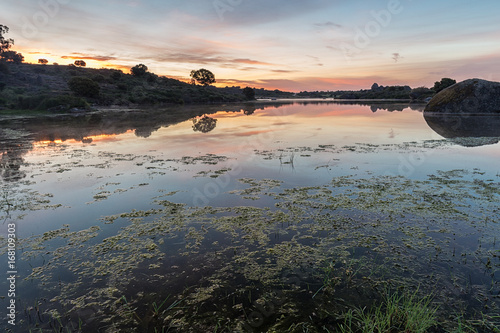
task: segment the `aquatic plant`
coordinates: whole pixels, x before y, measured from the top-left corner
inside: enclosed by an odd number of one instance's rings
[[[387,293],[385,297],[384,302],[370,310],[365,308],[352,310],[349,310],[345,315],[344,323],[339,326],[341,333],[388,333],[395,332],[418,333],[424,333],[434,326],[438,323],[436,313],[438,308],[432,305],[432,297],[429,295],[421,297],[417,295],[418,290],[411,294],[405,293],[401,294],[393,293]]]

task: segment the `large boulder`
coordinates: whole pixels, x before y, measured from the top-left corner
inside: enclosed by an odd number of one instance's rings
[[[427,105],[424,112],[431,113],[442,113],[461,114],[465,113],[472,114],[500,114],[500,83],[477,79],[469,79],[455,84],[441,91],[432,98]]]

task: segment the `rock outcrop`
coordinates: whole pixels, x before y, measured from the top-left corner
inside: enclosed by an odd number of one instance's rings
[[[500,83],[477,79],[469,79],[453,85],[441,91],[432,98],[427,105],[424,112],[429,113],[468,114],[500,114]]]

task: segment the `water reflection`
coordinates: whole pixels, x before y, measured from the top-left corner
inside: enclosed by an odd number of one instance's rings
[[[212,118],[205,115],[202,118],[198,119],[193,119],[193,125],[192,127],[195,132],[207,133],[210,132],[215,129],[217,123],[217,119]]]
[[[500,142],[500,116],[494,115],[485,115],[463,114],[456,115],[452,114],[437,114],[424,114],[424,118],[430,128],[443,137],[451,140],[456,143],[467,147],[471,147],[495,144]]]
[[[7,181],[18,181],[26,177],[26,173],[20,169],[24,161],[22,156],[32,148],[30,147],[24,147],[21,145],[12,145],[9,147],[3,147],[0,151],[0,177]]]
[[[276,139],[292,143],[298,140],[298,136],[290,134],[298,130],[302,133],[310,133],[310,137],[301,138],[301,144],[321,144],[335,139],[328,133],[335,133],[342,141],[353,136],[353,125],[358,127],[362,124],[373,134],[388,130],[385,122],[374,122],[373,113],[380,110],[389,111],[401,111],[407,109],[421,111],[422,105],[388,102],[313,100],[287,100],[283,101],[258,101],[250,103],[225,105],[206,105],[144,110],[128,110],[112,109],[85,115],[67,115],[18,118],[0,117],[0,177],[10,180],[20,180],[26,177],[22,170],[24,162],[23,157],[40,143],[49,144],[74,143],[95,144],[99,141],[112,140],[121,134],[134,133],[136,137],[148,138],[161,129],[192,121],[192,131],[211,134],[211,138],[220,141],[217,149],[231,149],[229,137],[255,136],[267,132],[270,139],[276,134]],[[184,146],[201,144],[192,132],[172,135],[173,139],[181,140]],[[287,120],[280,119],[262,120],[261,117],[278,117],[287,116]],[[324,121],[326,117],[336,116],[336,122]],[[355,135],[357,140],[362,140],[363,135],[368,135],[367,130],[361,135]],[[391,138],[395,139],[396,133],[391,129]],[[271,144],[267,140],[262,141],[262,146]],[[410,122],[415,117],[407,117],[406,121]],[[376,116],[384,116],[379,112]],[[396,121],[404,121],[403,117]]]

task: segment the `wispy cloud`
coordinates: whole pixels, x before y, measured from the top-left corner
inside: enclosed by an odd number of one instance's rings
[[[381,28],[377,35],[366,40],[359,36],[379,21],[370,13],[386,9],[388,1],[361,2],[342,0],[247,0],[239,1],[219,0],[231,7],[223,13],[222,21],[213,1],[197,0],[123,0],[54,1],[60,5],[58,12],[37,23],[33,21],[34,14],[40,19],[44,14],[43,1],[27,0],[23,1],[2,1],[1,9],[5,14],[0,23],[11,27],[8,37],[15,38],[16,48],[32,61],[37,62],[37,55],[59,63],[76,59],[89,60],[89,66],[114,66],[125,69],[144,62],[154,73],[176,77],[187,77],[192,69],[202,66],[214,72],[218,82],[296,91],[307,90],[368,89],[373,82],[385,85],[392,84],[429,85],[445,76],[460,79],[476,76],[500,80],[500,51],[498,44],[500,25],[496,14],[500,9],[500,2],[484,1],[468,6],[445,0],[437,4],[433,0],[402,1],[403,12],[392,18],[390,24]],[[30,39],[23,35],[23,19],[30,20],[37,30],[37,35]],[[361,51],[348,60],[341,48],[342,42],[351,43]]]
[[[313,24],[317,27],[322,28],[342,28],[343,26],[341,24],[335,23],[331,21],[327,21],[329,22],[319,23],[317,23]]]
[[[254,60],[248,59],[235,59],[231,61],[233,62],[245,64],[254,65],[273,66],[275,65],[271,63]]]
[[[274,73],[295,73],[299,71],[295,70],[287,70],[277,69],[273,69],[275,70],[270,70]]]
[[[63,59],[85,60],[105,61],[117,60],[117,57],[111,56],[92,55],[86,54],[82,54],[74,53],[73,55],[67,56],[61,56],[62,60]]]

